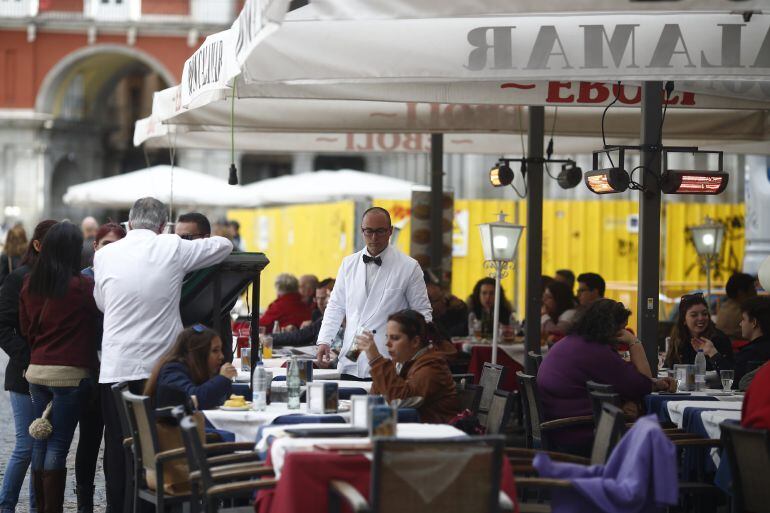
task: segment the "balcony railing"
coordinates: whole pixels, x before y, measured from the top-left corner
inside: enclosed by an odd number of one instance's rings
[[[81,19],[101,21],[138,21],[145,19],[150,22],[161,21],[165,19],[185,20],[195,23],[206,24],[229,25],[237,15],[237,10],[242,3],[238,0],[0,0],[0,17],[25,18],[41,15],[53,20],[58,19],[66,20]]]

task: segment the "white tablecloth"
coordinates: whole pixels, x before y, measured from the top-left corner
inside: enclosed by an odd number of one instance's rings
[[[330,445],[334,444],[345,445],[355,445],[359,444],[363,446],[370,443],[370,438],[292,438],[285,437],[274,440],[270,449],[271,461],[277,478],[281,471],[286,453],[294,451],[311,450],[317,444]],[[463,437],[467,436],[465,433],[449,425],[435,424],[410,424],[406,423],[397,425],[397,438],[432,439]]]
[[[512,359],[521,365],[525,367],[527,351],[525,343],[512,343],[506,344],[498,343],[498,349],[503,352]],[[462,352],[470,354],[473,346],[479,345],[484,346],[491,346],[491,343],[485,342],[480,342],[468,341],[463,343],[462,348]],[[541,351],[544,356],[548,352],[548,346],[541,346]]]
[[[294,414],[317,415],[308,413],[307,405],[302,403],[299,410],[289,410],[286,403],[270,403],[265,411],[259,412],[251,410],[243,411],[207,410],[202,412],[215,428],[235,433],[236,441],[243,442],[255,442],[258,426],[270,424],[279,416]],[[332,415],[340,416],[347,421],[350,421],[351,412],[340,412]]]
[[[341,375],[337,369],[313,369],[313,380],[339,380]],[[285,367],[268,367],[267,370],[271,373],[273,378],[280,376],[286,376],[287,370]],[[241,371],[239,366],[238,375],[235,380],[236,382],[243,383],[248,383],[250,378],[250,373],[246,371]]]
[[[743,403],[736,401],[713,402],[697,401],[671,401],[666,404],[671,422],[676,424],[679,428],[683,428],[683,416],[685,408],[703,408],[714,409],[724,411],[737,411],[739,414]]]
[[[709,438],[716,439],[721,439],[721,429],[720,424],[724,421],[731,420],[736,421],[740,421],[742,411],[734,410],[729,411],[721,410],[719,411],[706,411],[701,413],[701,417],[705,429]],[[718,467],[720,462],[720,449],[711,449],[710,454],[716,467]]]

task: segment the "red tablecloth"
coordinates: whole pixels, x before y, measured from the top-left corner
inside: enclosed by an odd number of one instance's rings
[[[524,370],[523,366],[511,358],[503,351],[498,348],[497,355],[497,363],[504,366],[506,369],[499,389],[510,391],[518,390],[518,384],[516,380],[516,372]],[[484,363],[492,361],[492,347],[485,345],[476,345],[471,348],[471,357],[467,372],[474,374],[474,383],[479,384]]]
[[[258,513],[328,513],[328,486],[330,481],[334,479],[344,480],[352,485],[365,497],[369,497],[370,473],[371,462],[362,455],[342,455],[333,452],[311,451],[290,453],[286,455],[280,479],[274,490],[259,491],[255,508]],[[507,459],[503,457],[503,464],[501,480],[501,488],[511,500],[516,501],[516,491],[512,470]],[[514,510],[518,513],[518,502]]]

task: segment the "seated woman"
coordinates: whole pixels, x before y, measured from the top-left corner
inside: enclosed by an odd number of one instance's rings
[[[573,325],[576,312],[574,295],[568,285],[562,282],[554,280],[548,283],[544,290],[542,300],[543,304],[542,308],[541,325],[542,336],[550,342],[555,342],[561,339],[565,334],[569,332]]]
[[[706,301],[701,293],[685,295],[680,299],[678,319],[671,334],[671,343],[665,361],[665,367],[671,368],[676,364],[694,364],[698,349],[702,349],[706,357],[707,371],[716,371],[734,368],[731,342],[727,336],[716,328],[711,319]]]
[[[473,289],[472,295],[467,299],[468,310],[475,320],[480,322],[481,338],[492,339],[494,307],[495,301],[495,280],[492,278],[483,278],[476,283]],[[499,302],[500,306],[499,313],[499,322],[503,325],[509,325],[511,313],[511,308],[510,304],[506,298],[504,289],[501,287],[500,291]],[[478,334],[468,333],[472,336],[476,336]]]
[[[624,401],[639,401],[645,395],[655,391],[674,389],[675,381],[669,377],[659,380],[653,379],[644,349],[639,341],[625,329],[630,313],[623,304],[609,299],[600,299],[588,307],[577,321],[571,332],[552,348],[544,359],[538,371],[537,381],[545,419],[550,420],[569,417],[591,415],[592,411],[590,398],[585,383],[590,380],[613,386]],[[589,425],[554,431],[549,439],[558,450],[585,455],[590,453],[593,427]],[[623,361],[614,346],[621,342],[629,344],[630,362]]]
[[[177,405],[194,396],[197,409],[212,409],[223,404],[230,394],[232,385],[232,379],[237,375],[237,371],[231,363],[225,363],[222,348],[222,342],[216,333],[200,324],[196,324],[180,333],[170,351],[163,356],[155,367],[145,386],[145,395],[153,398],[157,407]]]
[[[423,397],[423,403],[418,409],[422,421],[430,423],[446,423],[459,412],[459,405],[453,379],[445,358],[440,352],[432,351],[428,339],[428,327],[423,315],[413,310],[403,310],[389,316],[387,324],[387,340],[386,344],[390,358],[386,358],[379,352],[372,335],[363,335],[357,338],[359,348],[368,358],[371,370],[372,383],[371,394],[383,394],[388,401],[413,397]]]

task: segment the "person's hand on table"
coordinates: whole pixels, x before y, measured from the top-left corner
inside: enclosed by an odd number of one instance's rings
[[[373,334],[369,332],[366,332],[357,336],[356,337],[356,341],[359,351],[366,353],[367,358],[370,362],[377,358],[381,356],[381,355],[376,345]]]
[[[330,344],[324,344],[322,343],[317,345],[317,349],[316,362],[319,368],[325,369],[332,367],[332,355],[330,347]]]
[[[666,377],[653,380],[653,392],[676,392],[677,388],[677,379],[670,377]]]
[[[236,368],[230,363],[225,362],[220,368],[219,374],[231,380],[237,377],[238,372]]]
[[[292,332],[297,330],[297,327],[293,325],[290,324],[290,325],[285,326],[282,331],[284,333]]]
[[[312,321],[310,320],[305,320],[307,321],[303,321],[300,326],[300,329],[310,326],[312,323]]]

